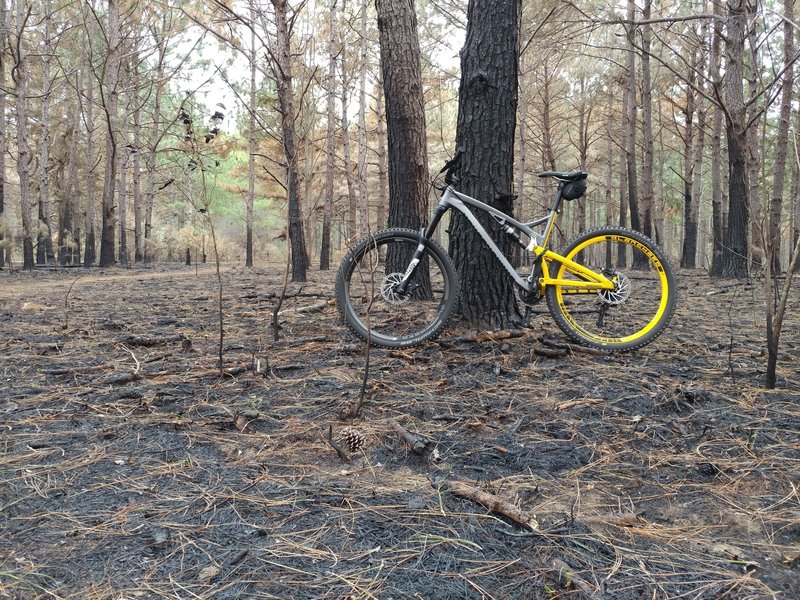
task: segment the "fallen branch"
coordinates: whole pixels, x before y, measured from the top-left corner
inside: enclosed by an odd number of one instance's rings
[[[522,526],[533,530],[537,530],[539,526],[535,518],[527,515],[520,509],[514,505],[489,492],[484,491],[460,482],[452,481],[449,485],[449,491],[455,495],[472,501],[482,505],[491,512],[499,514],[508,518],[514,522]]]
[[[481,343],[523,337],[526,332],[520,329],[515,329],[511,330],[489,331],[463,335],[454,337],[438,339],[438,343],[444,347],[448,347],[452,345],[463,343]]]
[[[427,443],[419,437],[411,433],[394,419],[390,419],[389,423],[400,437],[409,445],[414,453],[419,455],[423,454],[427,446]]]

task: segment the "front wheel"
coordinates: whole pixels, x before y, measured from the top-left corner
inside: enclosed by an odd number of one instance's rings
[[[417,345],[438,335],[444,327],[457,299],[459,284],[451,260],[440,246],[431,240],[421,240],[418,232],[405,229],[388,229],[366,237],[353,247],[343,260],[336,279],[336,299],[339,312],[349,328],[365,341],[368,337],[373,345],[389,348],[404,348]],[[410,266],[415,250],[421,245],[423,249],[422,255],[404,289],[398,287]]]
[[[675,307],[677,287],[673,272],[662,250],[647,237],[635,231],[619,227],[602,227],[585,233],[573,240],[562,253],[564,257],[605,276],[615,283],[615,290],[589,290],[564,284],[548,286],[546,294],[549,309],[558,326],[572,339],[588,346],[611,351],[624,351],[642,347],[655,339],[669,323]],[[552,278],[564,281],[581,281],[580,277],[571,273],[568,264],[550,264]]]

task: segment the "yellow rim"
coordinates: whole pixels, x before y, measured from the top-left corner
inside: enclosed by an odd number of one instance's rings
[[[609,337],[601,336],[586,330],[574,321],[564,301],[566,296],[575,294],[565,290],[570,284],[556,285],[556,297],[561,313],[569,325],[587,339],[603,344],[624,344],[644,337],[659,323],[667,308],[669,296],[669,284],[664,266],[651,249],[637,240],[628,236],[616,234],[602,234],[586,240],[574,248],[565,258],[570,259],[589,246],[600,241],[617,242],[624,243],[640,251],[647,256],[652,266],[658,273],[662,292],[658,309],[650,321],[637,331],[632,334],[621,337]],[[556,279],[562,280],[564,272],[570,272],[569,267],[561,263],[557,271]],[[579,288],[578,284],[572,288]]]

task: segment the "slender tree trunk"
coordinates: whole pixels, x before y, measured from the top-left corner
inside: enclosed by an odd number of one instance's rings
[[[628,0],[627,9],[627,17],[629,22],[626,26],[627,42],[626,92],[625,111],[625,137],[628,198],[631,227],[637,231],[642,231],[642,228],[638,198],[637,148],[636,139],[637,123],[636,110],[636,70],[635,66],[636,46],[635,40],[636,26],[633,22],[636,17],[635,11],[636,7],[633,0]],[[646,257],[641,253],[635,253],[635,259],[646,262]],[[644,267],[644,263],[632,265],[637,268]]]
[[[628,209],[629,207],[628,196],[630,189],[628,182],[628,153],[626,144],[620,144],[619,177],[619,218],[618,223],[620,227],[628,227]],[[628,267],[627,260],[627,246],[621,243],[617,245],[616,266],[623,268]],[[627,85],[623,91],[623,105],[622,126],[619,133],[622,134],[625,130],[628,117],[627,112],[627,106],[629,99]],[[624,135],[620,135],[618,139],[623,139]]]
[[[23,269],[30,270],[34,269],[34,246],[33,242],[34,230],[32,219],[30,169],[31,158],[27,135],[28,116],[27,111],[28,73],[27,58],[22,54],[25,52],[23,39],[28,19],[31,13],[30,7],[23,0],[17,0],[16,11],[16,47],[18,51],[12,74],[16,88],[17,160],[17,169],[20,193],[21,217],[23,229]]]
[[[381,229],[385,228],[387,224],[388,190],[388,163],[386,143],[386,116],[383,91],[383,84],[382,80],[376,85],[376,115],[377,123],[376,127],[377,147],[378,181],[378,195],[376,217],[377,223],[376,228]]]
[[[642,76],[642,92],[641,96],[642,108],[642,141],[643,151],[641,200],[640,204],[642,232],[649,237],[653,237],[652,230],[654,195],[653,172],[654,168],[654,147],[652,129],[652,90],[650,60],[651,39],[652,35],[650,23],[652,0],[644,0],[641,30],[642,36],[641,68]]]
[[[257,91],[256,84],[257,62],[255,29],[251,29],[250,46],[250,78],[249,111],[248,160],[248,191],[246,201],[246,267],[253,267],[254,260],[253,237],[254,215],[255,183],[255,161],[257,149],[256,129]],[[251,7],[251,20],[255,20],[255,10]]]
[[[115,265],[115,245],[116,212],[115,208],[118,155],[117,135],[118,107],[118,80],[120,72],[120,51],[119,0],[108,0],[108,26],[107,31],[108,47],[106,61],[104,89],[101,91],[105,113],[106,129],[105,156],[105,171],[102,198],[102,229],[99,267],[107,267]]]
[[[490,3],[480,0],[470,0],[468,7],[466,40],[461,53],[461,77],[457,131],[457,147],[463,148],[460,189],[468,195],[483,199],[509,215],[513,210],[513,197],[508,194],[513,184],[514,146],[517,101],[519,41],[518,37],[521,9],[521,0],[499,0]],[[470,326],[500,328],[510,326],[518,316],[511,280],[497,264],[497,258],[483,243],[463,216],[456,214],[451,225],[450,254],[462,279],[460,313]],[[498,223],[486,215],[481,215],[480,220],[495,236],[506,257],[511,256],[512,240],[502,234]]]
[[[90,72],[83,77],[86,82],[86,95],[84,107],[86,126],[86,162],[87,166],[86,177],[86,203],[84,261],[84,266],[88,267],[95,264],[97,260],[96,249],[95,206],[95,194],[96,190],[95,179],[96,158],[93,138],[95,129],[94,112],[94,74]]]
[[[329,270],[331,253],[331,231],[334,201],[336,134],[335,112],[336,88],[336,58],[339,51],[336,35],[337,11],[337,1],[333,0],[332,4],[329,9],[328,54],[327,91],[326,97],[327,107],[326,158],[325,194],[323,212],[321,249],[320,250],[320,270]]]
[[[50,122],[51,69],[50,40],[50,27],[52,16],[51,4],[50,0],[45,0],[43,6],[44,13],[43,26],[43,34],[44,48],[41,60],[41,73],[42,89],[40,99],[40,111],[41,125],[39,145],[39,224],[37,236],[37,264],[47,264],[53,261],[54,256],[50,213],[49,154],[51,145]]]
[[[143,214],[143,204],[141,180],[141,150],[144,146],[142,140],[141,106],[139,105],[140,101],[137,94],[135,101],[138,103],[134,113],[134,118],[132,176],[134,209],[134,262],[138,264],[143,261],[144,257]]]
[[[413,0],[376,0],[381,53],[381,60],[387,118],[389,157],[389,227],[400,227],[419,229],[425,222],[427,215],[427,174],[426,131],[419,45],[417,30],[417,20]]]
[[[680,267],[687,268],[696,268],[697,224],[696,218],[698,199],[693,196],[694,190],[693,182],[694,162],[695,122],[694,124],[697,79],[696,75],[698,49],[694,49],[689,67],[686,89],[686,102],[683,114],[685,123],[683,137],[683,185],[684,207],[683,230],[683,242]]]
[[[128,203],[128,132],[124,130],[120,132],[120,146],[126,149],[117,154],[118,165],[117,169],[118,173],[118,223],[119,227],[118,246],[118,263],[122,266],[128,266],[127,237]]]
[[[361,7],[360,34],[359,88],[358,137],[358,205],[360,234],[365,236],[370,229],[369,222],[369,211],[367,193],[367,173],[366,168],[367,164],[366,157],[367,152],[366,137],[366,116],[367,102],[366,97],[367,61],[367,0],[362,0]]]
[[[347,76],[344,72],[345,66],[343,62],[343,75],[341,93],[341,102],[342,106],[341,115],[341,126],[343,166],[347,189],[348,202],[346,216],[347,224],[346,239],[353,241],[357,236],[357,196],[355,183],[354,179],[350,145],[350,137],[348,111],[348,99],[349,95],[348,88],[350,84],[347,80]]]
[[[784,72],[781,90],[781,100],[779,120],[775,145],[775,154],[772,191],[769,212],[767,243],[767,259],[772,259],[772,273],[778,276],[781,272],[781,223],[788,142],[788,135],[790,128],[792,96],[794,48],[794,0],[784,0]]]
[[[78,185],[78,140],[81,123],[81,114],[79,109],[73,112],[73,121],[64,137],[65,141],[68,145],[68,170],[66,191],[62,195],[60,211],[58,236],[59,240],[59,247],[58,256],[59,262],[62,266],[79,264],[80,260],[79,251],[79,237],[76,241],[75,223],[78,210],[80,193]],[[76,96],[80,94],[81,87],[80,72],[77,71],[75,84]]]
[[[747,165],[747,135],[743,85],[745,33],[747,21],[746,6],[747,0],[728,0],[728,12],[726,32],[726,61],[725,82],[727,113],[726,137],[728,146],[729,196],[728,222],[722,259],[722,273],[724,277],[746,278],[748,274],[748,231],[749,219]]]
[[[3,268],[10,253],[6,254],[6,229],[4,213],[5,209],[5,194],[6,172],[5,156],[7,143],[6,138],[6,99],[7,95],[6,86],[6,64],[7,56],[5,52],[0,52],[0,269]],[[0,48],[5,48],[7,43],[8,19],[8,12],[6,0],[0,0]]]
[[[164,84],[164,64],[166,57],[167,44],[165,37],[154,33],[154,40],[157,46],[158,58],[155,76],[155,87],[153,97],[152,119],[149,132],[149,139],[145,164],[147,172],[146,180],[144,226],[144,263],[152,262],[152,228],[155,205],[156,187],[156,180],[158,149],[160,138],[160,121],[162,92]]]
[[[281,118],[282,139],[287,169],[288,225],[292,259],[292,280],[296,282],[306,282],[307,270],[309,261],[306,249],[301,208],[301,197],[299,181],[299,166],[296,137],[290,40],[286,0],[270,0],[275,10],[276,34],[276,49],[277,63],[274,70],[276,79]]]
[[[722,265],[724,233],[722,169],[722,144],[723,112],[719,106],[714,106],[712,117],[711,170],[712,231],[713,235],[712,252],[711,275],[718,277],[722,275]],[[709,77],[715,93],[721,96],[722,92],[722,81],[720,69],[722,34],[722,2],[713,2],[713,10],[715,17],[712,34],[711,51],[709,61]]]

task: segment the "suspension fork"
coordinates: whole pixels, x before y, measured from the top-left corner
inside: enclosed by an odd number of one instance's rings
[[[426,242],[434,233],[441,219],[448,208],[444,203],[439,203],[430,222],[426,228],[419,231],[418,245],[406,270],[400,283],[395,287],[395,291],[399,294],[406,293],[409,281],[421,259],[424,251]]]

